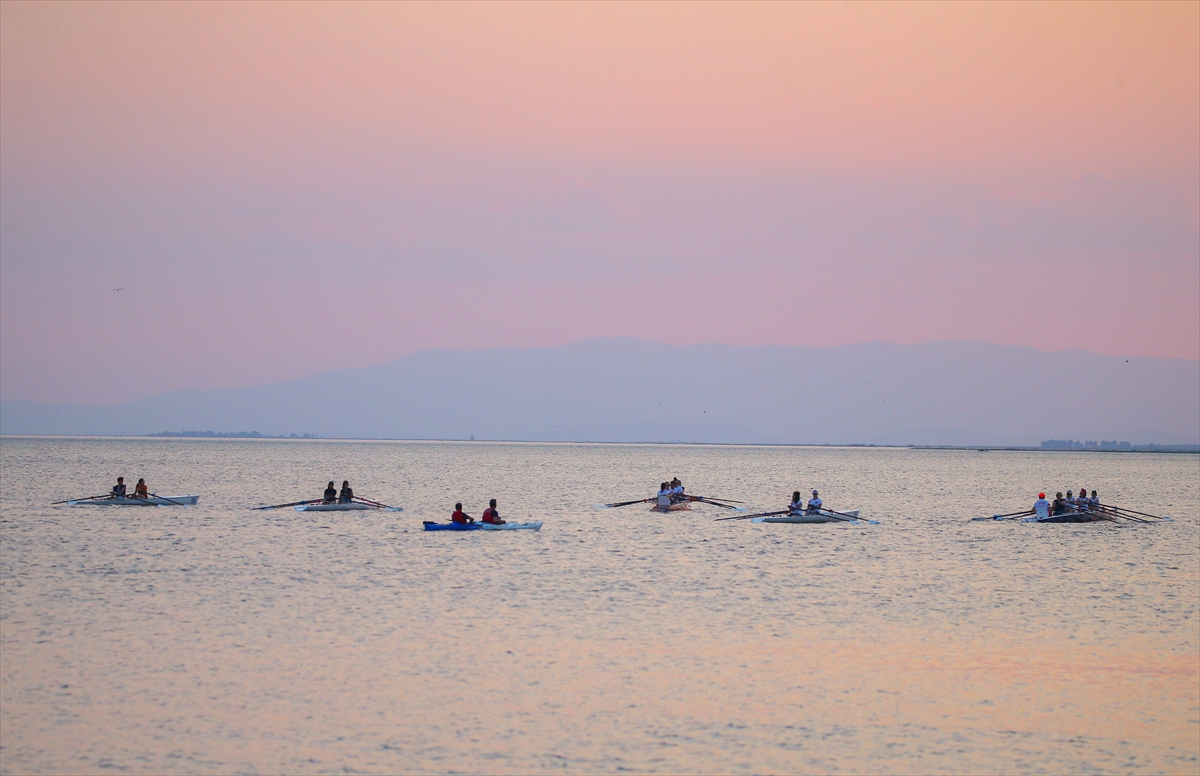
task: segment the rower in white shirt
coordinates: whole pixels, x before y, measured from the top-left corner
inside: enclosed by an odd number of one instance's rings
[[[671,506],[671,489],[669,483],[663,482],[660,486],[660,490],[657,496],[657,507],[665,511]]]
[[[822,508],[823,502],[820,498],[817,490],[812,490],[812,497],[808,503],[808,514],[819,514]]]
[[[1039,493],[1038,498],[1034,503],[1033,507],[1035,514],[1038,518],[1045,518],[1050,516],[1050,503],[1046,498],[1045,493]]]
[[[789,512],[792,514],[803,514],[805,509],[804,501],[799,490],[792,493],[792,500],[788,507]]]

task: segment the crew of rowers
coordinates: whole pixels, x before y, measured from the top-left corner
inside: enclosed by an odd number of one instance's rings
[[[501,518],[497,509],[497,500],[493,498],[489,502],[489,506],[483,513],[480,520],[483,524],[498,525],[503,525],[507,523]],[[463,512],[462,503],[456,503],[454,511],[451,516],[451,522],[459,524],[470,524],[475,522],[475,519]]]
[[[149,493],[146,485],[144,479],[140,478],[135,486],[134,492],[131,496],[127,495],[127,489],[124,481],[124,477],[118,477],[117,482],[112,488],[110,492],[109,498],[116,499],[124,498],[145,499],[149,498]]]
[[[1034,511],[1039,515],[1046,515],[1053,516],[1077,512],[1099,511],[1101,507],[1097,491],[1093,490],[1089,496],[1087,489],[1081,488],[1077,497],[1073,495],[1072,491],[1068,490],[1064,496],[1062,492],[1057,492],[1053,501],[1047,501],[1045,493],[1039,493],[1033,507]]]
[[[334,503],[351,503],[355,497],[352,489],[347,481],[343,481],[340,491],[336,488],[334,481],[329,481],[323,495],[323,503],[329,504]]]
[[[657,495],[657,507],[663,509],[668,509],[671,505],[689,500],[684,491],[684,487],[678,478],[674,478],[672,481],[661,483],[660,490]]]
[[[792,500],[788,507],[789,513],[794,515],[805,514],[813,515],[820,514],[824,502],[819,498],[819,494],[817,490],[813,490],[811,498],[806,506],[799,490],[792,493]]]

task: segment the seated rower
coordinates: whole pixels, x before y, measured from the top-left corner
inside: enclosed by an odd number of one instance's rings
[[[1090,511],[1090,501],[1087,490],[1085,488],[1081,488],[1075,503],[1077,511],[1084,512]]]
[[[147,499],[149,496],[147,487],[143,478],[139,478],[134,490],[133,498],[138,499]]]
[[[1051,514],[1056,516],[1061,515],[1067,512],[1067,506],[1061,492],[1057,492],[1051,506]]]
[[[126,487],[123,477],[117,477],[117,483],[113,487],[110,494],[110,498],[116,499],[119,498],[124,498],[126,495]]]
[[[1092,511],[1099,511],[1101,507],[1097,491],[1093,489],[1091,492],[1091,495],[1089,499],[1089,506]]]
[[[672,504],[670,483],[664,482],[660,484],[660,490],[657,496],[657,500],[656,504],[659,509],[666,511]]]
[[[820,498],[817,490],[812,490],[812,497],[809,501],[807,510],[808,514],[820,514],[823,502]]]
[[[1041,518],[1045,518],[1050,516],[1050,511],[1051,507],[1050,503],[1046,498],[1045,493],[1039,493],[1038,498],[1034,503],[1033,507],[1036,517]]]
[[[481,520],[484,523],[495,525],[503,525],[507,523],[500,516],[496,508],[497,504],[496,498],[489,501],[489,507],[483,513]]]
[[[792,500],[788,507],[789,513],[794,514],[803,514],[805,507],[804,500],[802,499],[800,491],[794,491],[792,495]]]
[[[671,502],[676,503],[687,500],[684,494],[684,488],[678,478],[674,478],[670,484],[670,490]]]
[[[460,524],[470,524],[476,522],[473,518],[463,512],[461,503],[455,503],[455,510],[452,514],[451,519],[453,523]]]
[[[324,503],[334,503],[337,499],[337,489],[336,489],[333,481],[329,481],[323,495],[323,499]]]
[[[1077,511],[1077,507],[1076,500],[1073,496],[1072,491],[1068,490],[1066,496],[1064,500],[1068,508],[1068,511]]]
[[[348,481],[343,481],[341,489],[338,495],[338,499],[339,503],[349,503],[353,501],[354,495],[352,488],[349,485]]]

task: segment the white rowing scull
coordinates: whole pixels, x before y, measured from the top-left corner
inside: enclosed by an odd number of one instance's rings
[[[164,497],[154,496],[143,498],[120,497],[116,498],[82,499],[67,501],[66,505],[132,506],[186,506],[195,505],[198,501],[198,495]]]

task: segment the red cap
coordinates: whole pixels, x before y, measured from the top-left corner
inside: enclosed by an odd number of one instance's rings
[[[1039,493],[1038,496],[1039,498],[1044,499],[1045,497],[1045,493]]]

